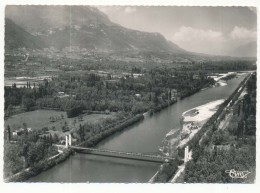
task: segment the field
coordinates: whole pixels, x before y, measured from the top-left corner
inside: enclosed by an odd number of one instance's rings
[[[38,84],[43,83],[43,80],[46,79],[50,80],[51,78],[51,76],[42,76],[32,77],[22,76],[20,77],[5,77],[4,84],[5,86],[9,86],[10,87],[15,83],[17,88],[20,88],[25,86],[25,87],[27,86],[27,82],[30,82],[30,85],[33,89],[33,86],[34,82],[37,88]]]
[[[84,114],[80,120],[79,117],[71,118],[67,118],[66,113],[62,111],[46,110],[38,110],[34,111],[18,114],[8,118],[5,122],[5,127],[10,126],[11,130],[12,131],[13,131],[22,127],[25,122],[28,128],[32,128],[32,130],[38,130],[48,126],[49,130],[54,130],[50,132],[53,133],[61,134],[61,127],[66,124],[67,124],[68,127],[73,128],[78,128],[80,124],[82,125],[85,123],[94,123],[103,119],[107,118],[111,118],[115,115],[111,114],[89,114],[91,115]],[[53,117],[53,121],[51,121],[50,117]]]

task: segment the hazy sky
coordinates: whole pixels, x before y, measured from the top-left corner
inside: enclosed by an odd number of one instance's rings
[[[107,14],[110,20],[123,26],[128,28],[151,32],[158,32],[164,35],[169,40],[177,44],[181,47],[189,51],[213,54],[225,54],[226,51],[234,49],[239,46],[256,40],[256,19],[257,17],[255,8],[241,7],[163,7],[143,7],[137,6],[133,7],[119,6],[101,6],[97,8],[106,14]]]

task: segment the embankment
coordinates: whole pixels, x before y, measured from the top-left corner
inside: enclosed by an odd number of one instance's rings
[[[4,180],[6,182],[23,182],[30,178],[35,176],[42,172],[47,170],[56,165],[66,160],[73,152],[71,149],[65,149],[64,152],[55,157],[52,158],[54,159],[46,159],[41,161],[33,166],[22,171]]]
[[[96,135],[86,141],[76,145],[80,146],[89,147],[93,147],[103,140],[104,139],[109,136],[119,131],[121,131],[126,128],[144,119],[144,118],[143,114],[139,114],[127,119],[120,123],[116,123],[116,125],[111,125],[104,129],[102,130],[105,130]]]
[[[188,141],[183,146],[178,148],[178,155],[179,157],[183,157],[184,153],[184,148],[188,145],[191,150],[199,144],[199,141],[204,134],[207,130],[212,130],[214,124],[218,119],[226,107],[232,105],[237,99],[243,91],[243,89],[245,86],[246,81],[249,79],[250,75],[249,75],[244,78],[244,79],[239,85],[233,93],[219,106],[217,111],[211,116],[201,128],[193,137],[193,138]],[[168,182],[174,174],[179,170],[174,167],[172,168],[164,164],[163,164],[155,176],[153,176],[153,180],[148,182]],[[177,167],[182,164],[183,164],[183,162],[177,159],[175,159],[179,161],[179,163]],[[172,171],[168,171],[171,170],[172,169]],[[172,176],[169,175],[172,174]]]
[[[84,142],[83,142],[77,145],[80,145],[78,146],[93,147],[95,146],[104,139],[111,135],[112,135],[117,132],[121,131],[134,124],[144,119],[144,114],[138,114],[134,116],[131,116],[120,122],[110,125],[103,129],[102,129],[103,131]],[[158,112],[167,107],[175,103],[177,101],[175,100],[171,100],[171,101],[163,103],[152,109],[145,113],[151,115]]]

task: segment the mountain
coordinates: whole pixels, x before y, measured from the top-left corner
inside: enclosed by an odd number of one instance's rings
[[[85,48],[97,50],[116,51],[142,51],[165,52],[176,52],[180,53],[185,51],[175,45],[169,44],[165,38],[161,35],[157,33],[150,33],[142,32],[134,30],[127,29],[120,26],[110,26],[103,24],[98,24],[94,25],[90,24],[88,25],[76,26],[68,26],[61,30],[51,34],[47,37],[48,44],[59,49],[70,46],[77,46],[81,48]]]
[[[53,47],[58,49],[62,49],[71,46],[90,49],[90,50],[115,52],[120,51],[139,51],[162,52],[168,52],[178,54],[185,54],[189,53],[173,43],[168,41],[159,33],[151,33],[128,29],[121,26],[110,21],[108,17],[97,9],[89,6],[6,6],[6,17],[12,20],[18,25],[20,26],[31,34],[32,42],[34,42],[36,37],[40,40],[35,42],[35,44],[38,49],[38,41],[45,43],[41,46]],[[18,42],[24,40],[18,40],[23,37],[19,37],[15,38]]]
[[[45,43],[40,39],[34,36],[27,32],[22,28],[18,26],[12,21],[11,20],[6,18],[5,21],[5,49],[9,50],[12,49],[20,47],[23,47],[36,49],[40,49],[44,47],[45,47]]]
[[[257,42],[255,41],[253,41],[238,47],[230,52],[229,54],[232,56],[241,57],[241,56],[244,57],[256,57],[257,55]]]
[[[27,6],[7,5],[5,12],[5,16],[10,19],[30,33],[36,35],[42,34],[47,35],[53,31],[63,28],[66,26],[82,25],[86,25],[91,23],[96,24],[108,24],[106,25],[112,24],[106,15],[94,8],[87,6],[32,6],[34,5]]]

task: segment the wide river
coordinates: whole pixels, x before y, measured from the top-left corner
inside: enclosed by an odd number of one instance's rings
[[[227,85],[203,90],[191,96],[179,101],[173,105],[150,117],[146,117],[143,121],[135,124],[121,132],[119,132],[111,136],[99,143],[97,147],[120,151],[145,153],[158,152],[159,147],[166,134],[173,129],[180,129],[180,119],[183,112],[200,105],[219,99],[225,99],[236,89],[240,82],[247,76],[244,74],[236,78],[227,81]],[[28,180],[28,182],[124,182],[128,183],[133,182],[148,182],[151,177],[156,173],[160,165],[156,163],[141,161],[116,158],[84,154],[76,154],[65,161],[50,169]]]

